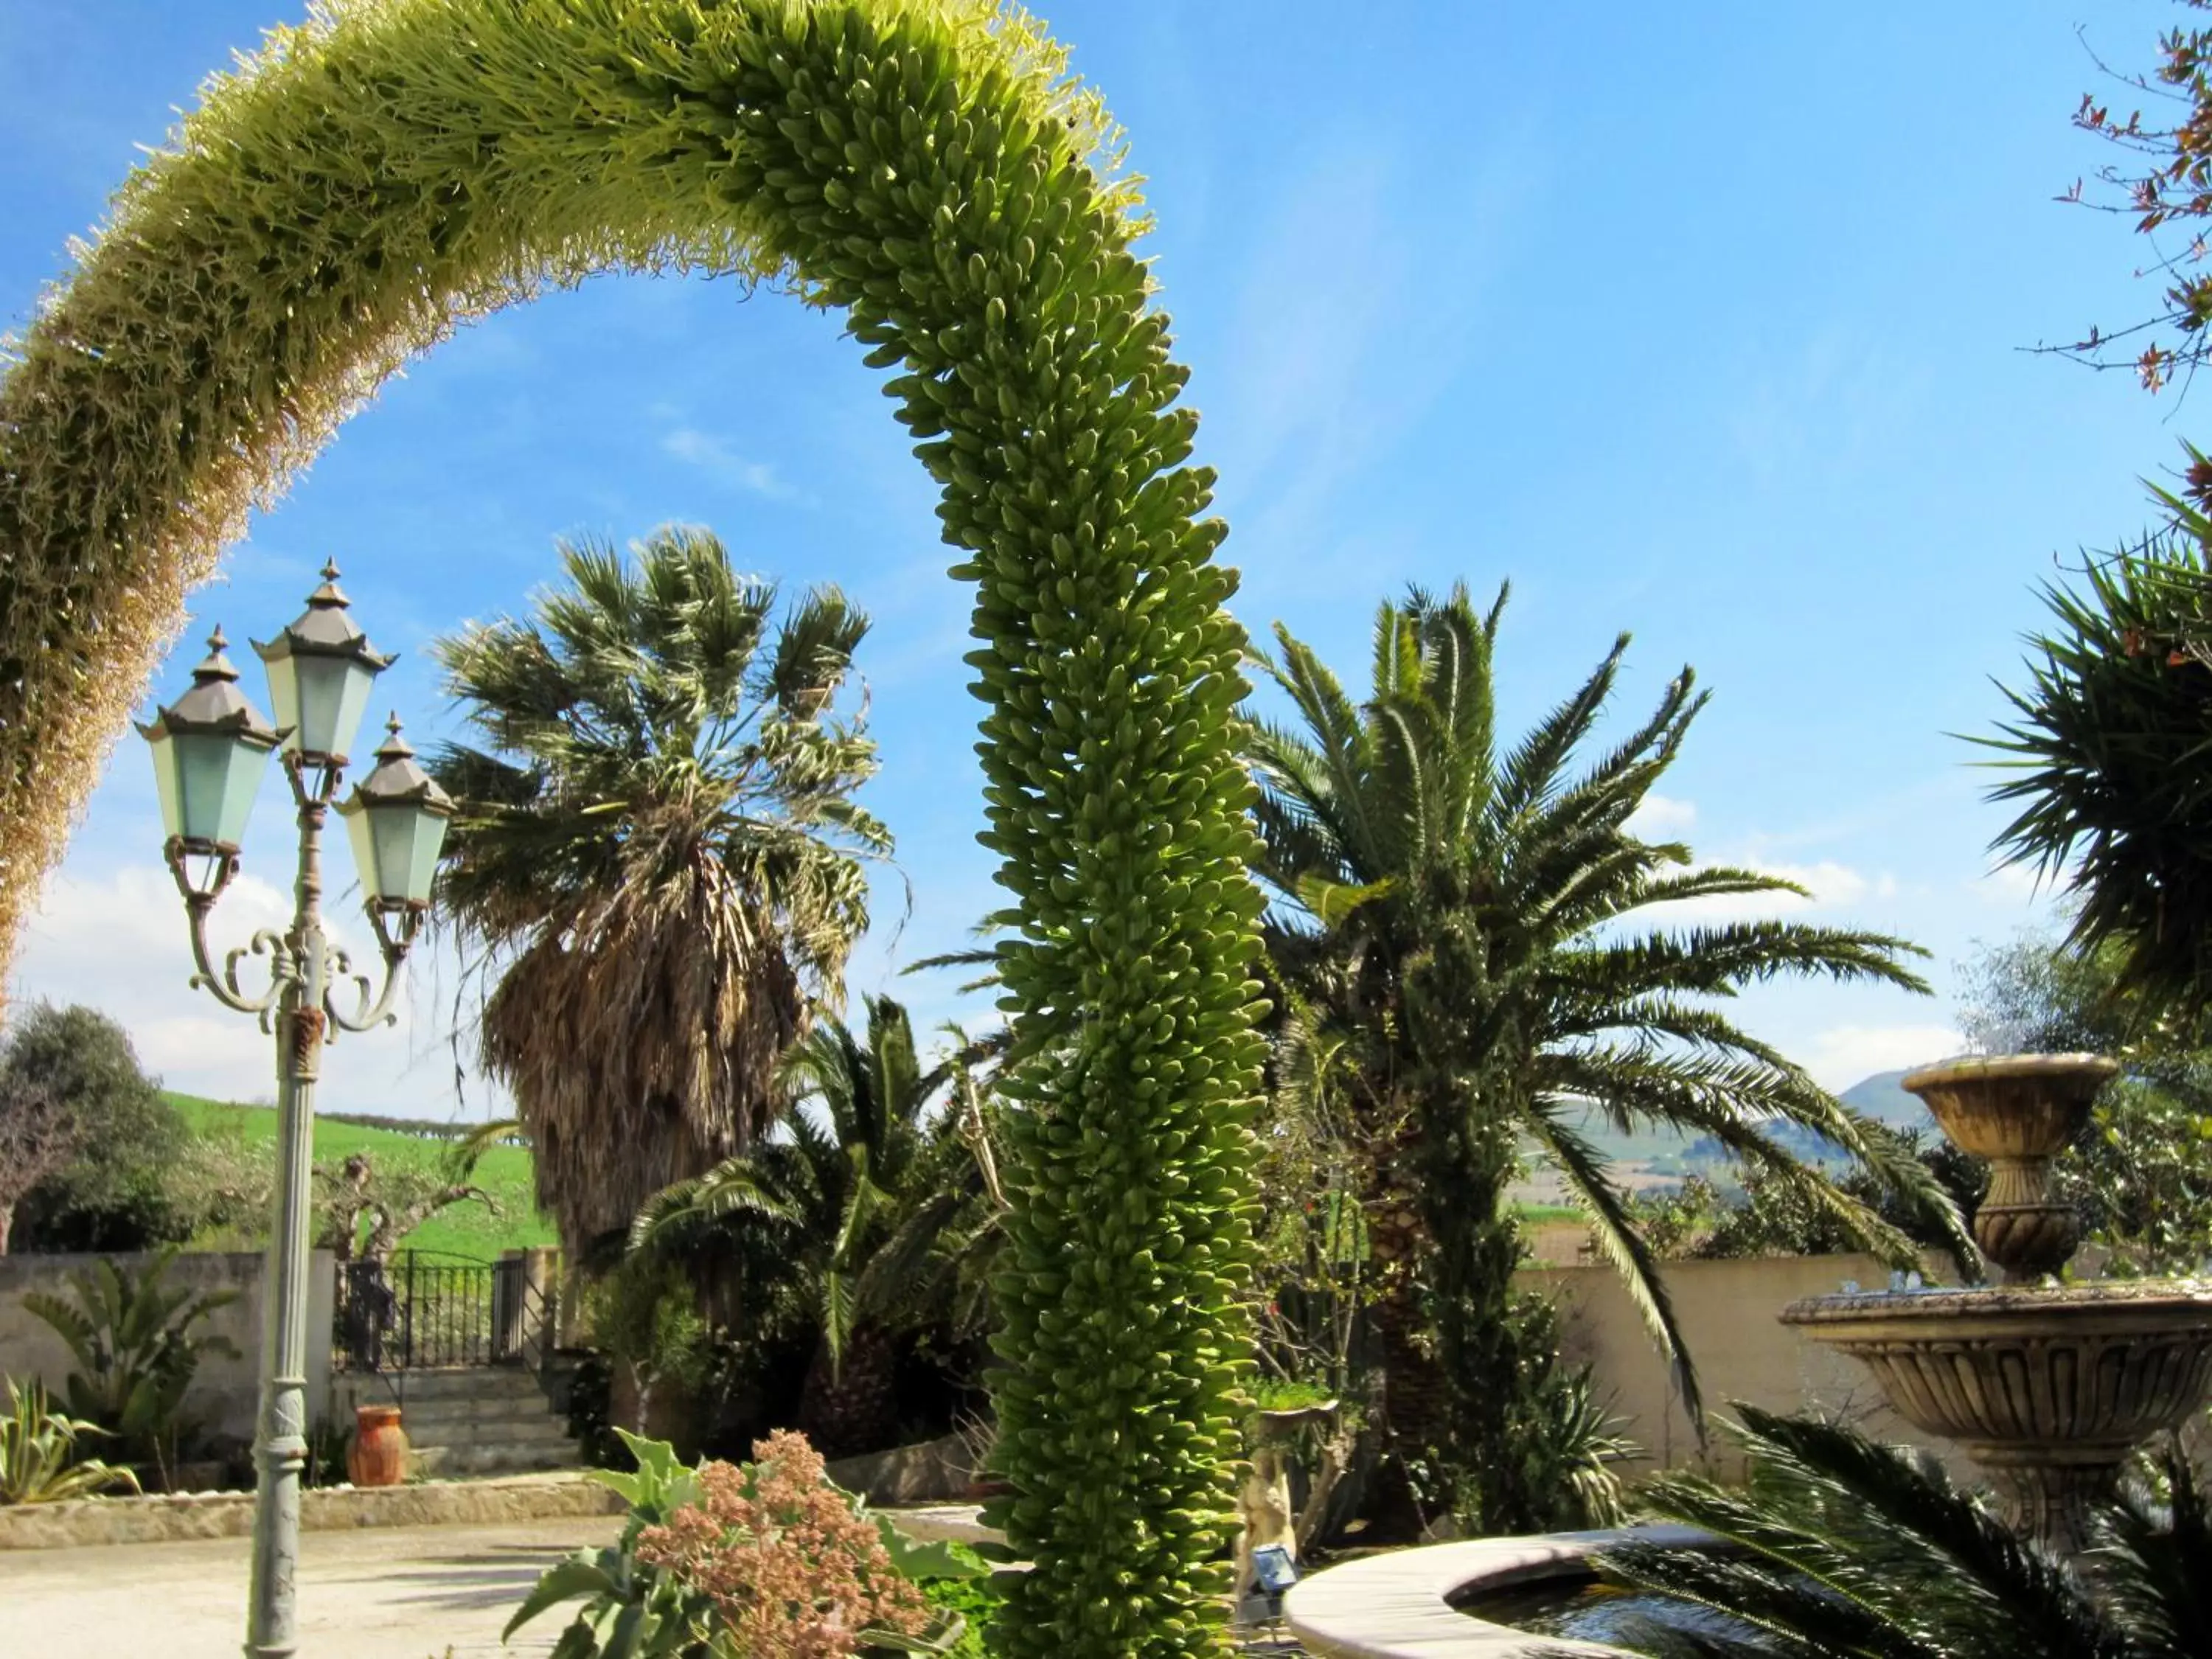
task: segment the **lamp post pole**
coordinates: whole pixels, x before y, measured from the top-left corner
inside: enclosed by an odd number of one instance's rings
[[[304,616],[258,652],[267,664],[283,729],[270,726],[244,697],[218,629],[190,691],[141,730],[152,744],[167,837],[165,854],[186,907],[195,969],[191,982],[235,1011],[255,1015],[276,1039],[279,1123],[275,1216],[264,1281],[247,1659],[289,1659],[297,1652],[295,1584],[301,1487],[307,1453],[311,1192],[313,1100],[322,1049],[342,1030],[362,1032],[389,1023],[404,959],[427,909],[430,883],[453,805],[414,761],[393,718],[376,767],[338,810],[352,828],[366,904],[386,969],[380,992],[326,937],[322,914],[321,840],[371,683],[392,659],[374,653],[350,620],[331,567]],[[293,919],[286,932],[262,931],[216,967],[206,930],[210,913],[239,869],[240,837],[267,754],[278,748],[297,811],[298,857]],[[270,958],[270,985],[258,995],[240,987],[240,967],[248,955]],[[358,1000],[349,1009],[335,993],[349,981]]]
[[[295,1581],[301,1488],[307,1452],[307,1392],[313,1095],[325,1036],[326,943],[321,914],[320,844],[327,805],[302,787],[303,768],[287,760],[298,803],[299,854],[295,914],[288,944],[299,971],[284,981],[276,1024],[278,1079],[279,1155],[276,1210],[266,1273],[260,1397],[256,1434],[257,1493],[252,1542],[248,1659],[281,1659],[295,1652]]]

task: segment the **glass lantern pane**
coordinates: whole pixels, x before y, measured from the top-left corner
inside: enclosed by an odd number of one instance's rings
[[[155,773],[156,791],[166,837],[182,836],[182,803],[178,774],[179,760],[173,737],[165,732],[149,740]]]
[[[167,738],[174,755],[176,809],[172,833],[191,840],[237,844],[241,842],[270,750],[224,734],[183,732]]]
[[[378,886],[382,896],[390,900],[411,899],[409,880],[413,864],[416,812],[410,806],[397,805],[373,809],[367,814],[371,819],[378,852]]]
[[[295,727],[287,749],[319,755],[349,755],[368,706],[375,672],[355,659],[297,654],[270,665],[271,689],[280,722]],[[296,689],[289,710],[280,684],[280,672]]]
[[[411,899],[427,902],[433,890],[439,858],[450,820],[446,817],[417,809],[418,825],[414,838],[412,862],[410,866],[409,895]]]
[[[349,805],[340,809],[340,814],[345,822],[365,899],[373,902],[384,896],[377,880],[378,863],[372,836],[371,812]]]
[[[286,753],[296,752],[299,748],[299,691],[297,677],[295,672],[295,659],[289,656],[263,659],[267,677],[275,724],[281,728],[290,728],[283,745]]]
[[[371,810],[379,854],[379,876],[385,897],[416,902],[428,900],[438,850],[443,838],[444,820],[414,804],[397,804]]]

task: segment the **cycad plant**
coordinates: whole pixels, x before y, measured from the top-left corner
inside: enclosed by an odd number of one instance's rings
[[[1506,1192],[1526,1142],[1558,1169],[1680,1375],[1692,1411],[1698,1398],[1659,1267],[1583,1124],[1592,1110],[1622,1130],[1670,1129],[1717,1139],[1741,1161],[1797,1188],[1870,1245],[1905,1257],[1906,1239],[1767,1132],[1777,1124],[1809,1127],[1870,1167],[1970,1251],[1954,1212],[1929,1176],[1782,1054],[1731,1022],[1716,1005],[1756,981],[1798,975],[1926,989],[1902,962],[1917,948],[1885,935],[1769,920],[1668,923],[1666,906],[1692,901],[1754,902],[1802,890],[1758,870],[1695,865],[1686,845],[1644,840],[1629,822],[1680,750],[1704,701],[1686,669],[1648,715],[1588,756],[1628,643],[1625,635],[1578,689],[1517,744],[1501,748],[1493,722],[1492,652],[1505,597],[1481,613],[1458,586],[1441,599],[1419,591],[1378,611],[1370,695],[1356,702],[1312,650],[1278,626],[1279,656],[1261,665],[1292,703],[1296,724],[1255,724],[1248,738],[1264,850],[1258,868],[1278,899],[1267,926],[1276,970],[1330,1038],[1369,1143],[1369,1224],[1378,1261],[1388,1412],[1406,1451],[1437,1442],[1462,1510],[1491,1531],[1547,1524],[1553,1499],[1530,1486],[1516,1443],[1541,1432],[1552,1376],[1547,1320],[1516,1302],[1510,1282],[1523,1246]],[[1420,1351],[1432,1328],[1435,1364]]]
[[[957,1311],[952,1297],[979,1278],[971,1269],[996,1236],[998,1213],[988,1130],[975,1097],[957,1088],[943,1110],[931,1107],[959,1074],[955,1059],[922,1067],[906,1009],[888,997],[869,997],[864,1036],[833,1017],[823,1016],[785,1062],[785,1085],[799,1105],[769,1137],[698,1178],[673,1184],[643,1207],[632,1229],[633,1248],[683,1252],[720,1243],[738,1244],[752,1271],[772,1273],[797,1291],[816,1328],[815,1343],[801,1406],[800,1425],[824,1449],[838,1454],[885,1445],[897,1426],[894,1372],[902,1334]]]
[[[775,1115],[775,1066],[806,1026],[811,1001],[838,997],[846,956],[867,922],[866,860],[888,853],[890,834],[851,798],[877,764],[863,720],[832,712],[868,620],[832,588],[813,589],[776,617],[777,588],[736,573],[720,541],[702,529],[665,528],[624,556],[604,545],[563,544],[564,585],[538,598],[532,619],[471,626],[436,646],[452,692],[483,746],[447,748],[431,769],[464,807],[447,844],[439,895],[487,985],[479,1035],[484,1068],[509,1088],[533,1145],[539,1198],[574,1254],[621,1231],[651,1194],[747,1148]]]
[[[1778,1416],[1739,1406],[1749,1470],[1741,1487],[1683,1474],[1662,1477],[1645,1490],[1658,1513],[1700,1527],[1733,1547],[1725,1552],[1667,1550],[1637,1545],[1612,1551],[1600,1564],[1610,1582],[1720,1615],[1721,1619],[1625,1615],[1607,1641],[1658,1659],[2197,1659],[2212,1650],[2212,1506],[2185,1455],[2166,1455],[2092,1516],[2093,1550],[2077,1565],[2063,1562],[2012,1532],[1978,1495],[1958,1486],[1929,1452],[1877,1443],[1838,1424]]]

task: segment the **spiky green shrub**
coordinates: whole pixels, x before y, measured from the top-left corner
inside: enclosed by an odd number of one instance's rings
[[[270,496],[381,378],[464,318],[602,270],[702,267],[778,280],[845,313],[894,399],[943,495],[939,515],[972,581],[991,845],[1011,895],[1001,975],[1024,1042],[1007,1271],[998,1467],[1017,1490],[1004,1515],[1016,1548],[1035,1561],[996,1632],[1008,1656],[1165,1655],[1208,1650],[1242,1352],[1231,1297],[1246,1260],[1256,894],[1242,872],[1252,845],[1229,729],[1241,654],[1206,470],[1186,465],[1196,424],[1133,239],[1142,228],[1103,110],[1025,19],[966,0],[815,4],[750,0],[359,0],[271,38],[123,188],[108,228],[21,341],[0,397],[0,936],[10,936],[197,580],[209,575],[253,499]]]

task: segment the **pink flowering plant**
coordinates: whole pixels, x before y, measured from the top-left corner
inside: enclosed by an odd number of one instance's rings
[[[581,1598],[585,1604],[553,1649],[554,1659],[846,1659],[846,1656],[950,1653],[963,1634],[961,1616],[933,1607],[922,1585],[987,1572],[979,1558],[954,1546],[915,1546],[828,1479],[823,1459],[802,1435],[781,1431],[756,1443],[751,1464],[709,1462],[689,1469],[665,1443],[623,1435],[640,1466],[634,1475],[598,1471],[593,1476],[631,1502],[631,1520],[617,1546],[580,1553],[551,1568],[507,1626],[507,1635],[554,1605]]]

